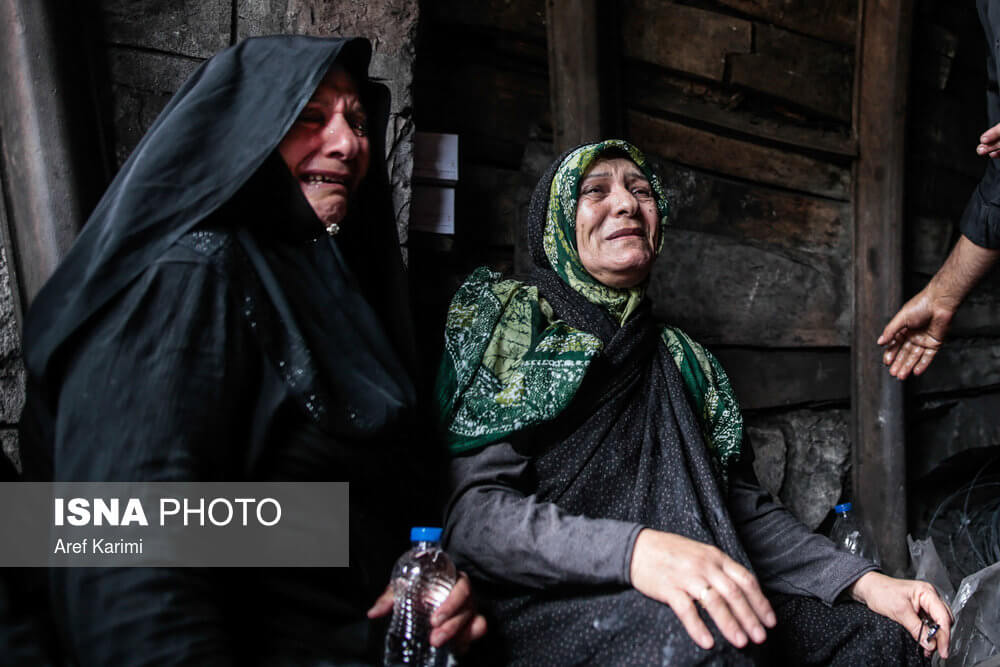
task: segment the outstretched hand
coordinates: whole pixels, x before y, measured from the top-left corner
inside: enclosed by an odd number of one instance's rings
[[[485,635],[487,627],[486,619],[477,613],[468,576],[463,572],[459,572],[458,580],[447,597],[431,618],[432,631],[429,642],[437,648],[452,640],[456,655],[461,655],[467,651],[471,643]],[[391,583],[367,612],[367,616],[372,619],[388,615],[393,609],[394,597]]]
[[[887,325],[878,339],[877,343],[884,346],[883,363],[889,367],[889,373],[900,380],[906,379],[910,374],[920,375],[925,371],[942,345],[955,310],[936,303],[929,285],[906,303]]]
[[[744,647],[749,639],[758,644],[766,639],[765,626],[774,628],[776,617],[753,574],[717,548],[679,535],[644,528],[636,539],[630,569],[632,584],[640,593],[671,606],[694,642],[706,650],[714,645],[713,637],[698,613],[696,603],[705,608],[725,638],[737,647]]]
[[[945,603],[941,600],[933,586],[926,582],[893,578],[877,572],[868,572],[856,581],[850,589],[851,596],[868,606],[871,610],[895,621],[904,627],[920,645],[927,658],[937,649],[943,659],[948,657],[951,625],[951,615]],[[921,611],[940,627],[928,640],[928,631],[920,616]]]

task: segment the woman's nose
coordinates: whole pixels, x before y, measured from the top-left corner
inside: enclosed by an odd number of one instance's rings
[[[360,144],[360,139],[344,115],[336,112],[330,119],[323,131],[323,154],[329,157],[336,157],[343,160],[351,160],[357,155]]]
[[[614,211],[616,215],[630,217],[634,215],[638,209],[638,201],[634,194],[626,187],[619,186],[614,189]]]

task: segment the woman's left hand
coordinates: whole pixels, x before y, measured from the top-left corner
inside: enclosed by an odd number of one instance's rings
[[[916,580],[898,579],[876,572],[868,572],[858,579],[849,590],[853,598],[864,603],[872,610],[899,623],[918,641],[928,658],[937,648],[942,658],[947,658],[950,638],[951,616],[947,606],[940,598],[933,586],[926,582]],[[921,610],[940,627],[932,639],[926,639],[928,631],[919,615]]]
[[[445,600],[431,618],[432,631],[430,641],[433,646],[439,647],[452,640],[456,655],[464,653],[472,642],[485,635],[487,627],[486,619],[482,615],[477,613],[468,576],[463,572],[459,572],[458,580]],[[369,618],[383,617],[393,610],[393,593],[391,583],[366,613]]]

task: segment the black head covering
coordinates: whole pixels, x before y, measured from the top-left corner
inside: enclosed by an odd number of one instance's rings
[[[171,100],[114,179],[72,249],[34,301],[25,324],[25,354],[31,385],[53,407],[59,382],[61,352],[94,315],[164,253],[167,248],[206,219],[239,226],[252,213],[261,225],[281,225],[306,216],[308,232],[330,246],[327,260],[333,276],[292,275],[292,271],[276,270],[277,285],[265,275],[265,292],[272,297],[282,318],[289,311],[298,321],[294,337],[305,342],[316,379],[336,396],[357,394],[362,423],[371,423],[413,400],[408,372],[413,357],[404,274],[393,218],[384,161],[384,138],[388,112],[388,90],[366,79],[371,50],[367,40],[294,36],[251,38],[204,62]],[[352,72],[369,116],[371,161],[368,174],[351,203],[350,219],[337,242],[330,241],[275,149],[334,62]],[[343,332],[349,340],[368,342],[362,350],[323,340],[329,331]],[[310,296],[319,304],[344,301],[344,307],[333,311],[309,303]],[[352,305],[345,295],[366,302],[354,304],[360,312],[348,318]],[[295,391],[305,394],[316,387],[299,385]]]

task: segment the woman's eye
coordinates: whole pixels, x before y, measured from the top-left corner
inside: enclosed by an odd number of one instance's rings
[[[322,113],[315,111],[308,110],[301,113],[298,117],[296,122],[309,124],[320,123],[320,124],[324,123],[325,119]]]
[[[645,187],[637,187],[632,190],[633,194],[638,197],[648,197],[652,194],[650,189]]]
[[[367,119],[363,118],[357,118],[350,120],[351,127],[357,136],[362,137],[367,136],[368,132],[368,126]]]

